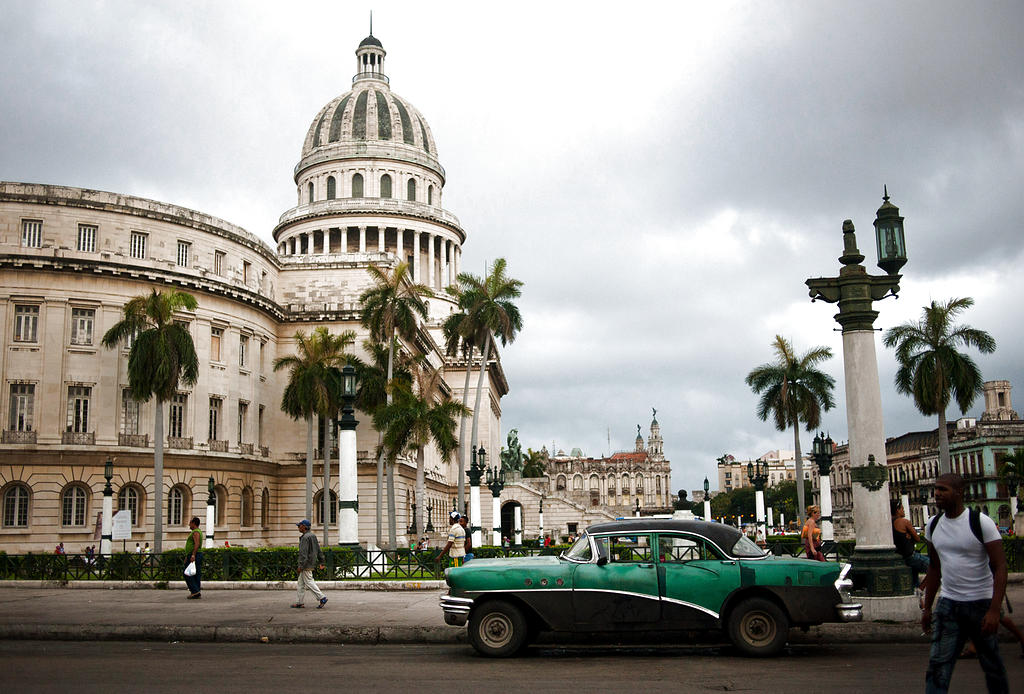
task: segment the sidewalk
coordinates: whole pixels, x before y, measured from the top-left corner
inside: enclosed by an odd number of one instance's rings
[[[202,600],[187,600],[183,582],[171,582],[169,590],[125,586],[120,583],[81,582],[68,587],[45,587],[40,581],[0,582],[0,639],[91,640],[135,640],[229,642],[309,642],[351,644],[409,643],[465,643],[466,629],[444,625],[438,600],[445,590],[438,581],[397,584],[392,582],[320,583],[330,599],[324,609],[316,609],[313,597],[307,594],[307,605],[303,610],[288,607],[295,600],[294,582],[270,583],[204,583]],[[795,628],[790,634],[791,643],[925,643],[918,623],[860,623],[856,624],[826,624],[803,632]],[[1013,575],[1008,591],[1017,624],[1024,624],[1024,575]]]

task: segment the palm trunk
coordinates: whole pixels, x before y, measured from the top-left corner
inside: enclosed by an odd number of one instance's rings
[[[163,432],[162,401],[156,397],[155,402],[154,443],[154,554],[158,555],[162,553],[163,507],[164,492],[163,487],[163,451],[164,447]]]
[[[464,493],[465,481],[465,471],[470,463],[470,452],[467,448],[465,440],[467,415],[463,413],[460,418],[459,441],[459,454],[457,458],[459,462],[458,481],[458,509],[465,509]],[[470,344],[465,371],[465,380],[461,399],[464,405],[467,398],[472,364],[473,346]]]
[[[378,546],[381,546],[382,536],[382,483],[386,474],[386,480],[388,503],[388,509],[389,529],[388,533],[390,548],[394,549],[397,541],[394,525],[395,514],[394,503],[394,485],[392,469],[394,464],[385,466],[385,451],[382,445],[378,460],[377,518],[377,526]],[[389,340],[389,345],[386,386],[386,404],[390,405],[392,401],[392,394],[389,390],[393,376],[395,332],[392,328]]]
[[[312,498],[313,494],[312,487],[313,465],[313,420],[312,416],[307,416],[307,440],[306,463],[305,498],[305,519],[312,519]]]
[[[423,446],[417,449],[416,486],[416,497],[417,501],[421,500],[425,498],[425,458]],[[415,526],[421,533],[424,527],[422,520],[424,506],[421,502],[416,504],[416,516],[414,520]]]
[[[939,453],[939,474],[948,474],[952,472],[951,465],[945,408],[940,408],[938,415],[938,431]]]
[[[382,445],[382,436],[379,432],[378,437],[378,448],[380,451],[377,464],[376,487],[376,504],[375,508],[376,526],[376,546],[380,549],[383,545],[383,532],[382,528],[383,512],[384,465],[384,453]]]
[[[329,439],[330,435],[328,418],[320,417],[324,425],[324,433],[322,438],[323,468],[323,502],[322,506],[323,526],[323,545],[326,547],[330,546],[330,517],[333,505],[330,501],[330,462]]]
[[[397,461],[387,466],[387,493],[388,515],[388,530],[389,546],[392,550],[397,548],[396,509],[394,476],[397,464]]]
[[[805,518],[804,497],[804,486],[803,465],[800,445],[799,426],[799,417],[794,417],[794,445],[797,499],[797,507],[799,522],[802,523]]]
[[[484,378],[486,374],[486,370],[488,361],[491,341],[491,335],[489,329],[485,338],[484,347],[482,351],[482,361],[478,381],[476,388],[475,402],[473,410],[473,420],[471,444],[474,447],[478,445],[478,433],[480,414],[480,408]]]

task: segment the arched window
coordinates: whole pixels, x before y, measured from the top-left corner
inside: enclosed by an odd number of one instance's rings
[[[311,181],[308,184],[308,203],[314,202],[314,185]]]
[[[336,195],[336,182],[334,176],[329,176],[327,179],[327,191],[326,198],[329,200],[335,199]]]
[[[630,479],[628,474],[623,474],[622,477],[621,490],[621,494],[626,497],[629,493]]]
[[[264,487],[261,496],[261,526],[265,529],[269,527],[269,518],[270,496],[268,488]]]
[[[573,489],[574,491],[583,489],[583,479],[582,475],[578,474],[574,476],[573,483]]]
[[[30,494],[28,488],[21,484],[14,484],[4,492],[3,505],[3,527],[14,528],[28,528],[28,511]]]
[[[432,206],[433,202],[433,186],[428,184],[427,195],[427,204]]]
[[[415,179],[410,178],[407,183],[407,201],[416,201],[416,183]]]
[[[392,180],[389,174],[385,174],[381,176],[380,183],[380,198],[392,198]]]
[[[323,511],[323,504],[324,496],[322,490],[314,496],[314,504],[316,516],[314,523],[317,525],[323,525],[324,512]],[[337,494],[332,490],[330,490],[329,499],[329,504],[330,508],[329,515],[329,522],[333,524],[337,523]]]
[[[226,512],[228,501],[228,490],[222,485],[217,485],[214,489],[214,511],[215,525],[222,526],[226,524]]]
[[[595,491],[599,490],[600,484],[598,475],[593,474],[590,476],[589,485],[591,490]]]
[[[638,476],[636,479],[636,494],[639,496],[643,495],[644,491],[644,480],[642,476]]]
[[[85,526],[88,496],[85,488],[77,484],[73,484],[66,488],[62,494],[62,525],[68,527],[81,527]]]
[[[188,515],[190,494],[189,490],[183,485],[176,485],[168,492],[168,498],[166,520],[168,526],[180,526],[185,524],[185,519]]]
[[[566,490],[566,479],[565,475],[559,475],[556,479],[556,490]]]
[[[360,198],[364,196],[364,185],[363,176],[357,172],[352,178],[352,190],[351,197],[356,198]]]
[[[660,495],[662,492],[662,481],[660,476],[655,477],[655,488],[656,494]]]
[[[122,487],[118,493],[118,511],[123,510],[128,510],[130,514],[131,522],[132,527],[138,527],[140,515],[142,510],[143,492],[136,484],[127,484]]]
[[[242,527],[251,527],[253,524],[253,503],[254,499],[252,490],[248,485],[242,489],[240,508],[240,519]]]

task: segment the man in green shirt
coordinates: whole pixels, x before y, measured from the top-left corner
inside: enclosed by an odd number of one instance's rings
[[[198,517],[193,517],[189,524],[189,533],[185,545],[185,562],[186,568],[190,563],[195,562],[197,572],[192,576],[185,575],[185,581],[190,593],[187,599],[201,599],[201,569],[203,534],[199,529],[200,522]]]

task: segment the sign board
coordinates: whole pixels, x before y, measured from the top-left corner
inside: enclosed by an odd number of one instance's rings
[[[117,511],[113,516],[112,535],[113,540],[121,539],[126,540],[131,538],[131,515],[128,509]]]

